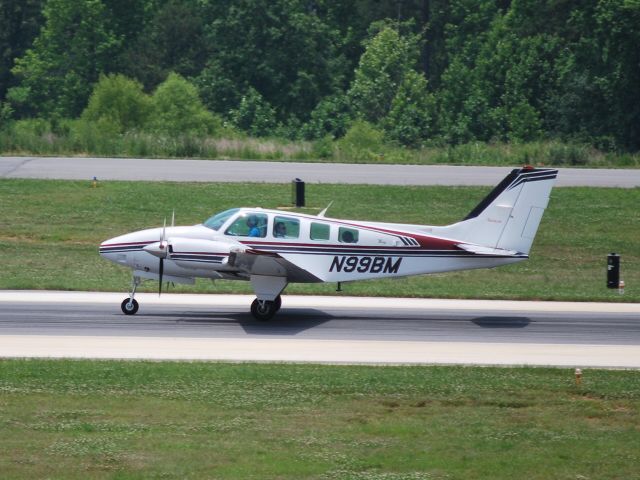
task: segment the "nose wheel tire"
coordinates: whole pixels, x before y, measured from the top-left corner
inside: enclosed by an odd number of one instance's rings
[[[121,303],[121,309],[124,314],[129,315],[133,315],[138,311],[139,305],[138,303],[135,299],[127,298]]]
[[[258,300],[257,298],[252,302],[251,307],[251,312],[254,317],[255,318],[260,321],[266,321],[272,318],[275,314],[280,309],[281,305],[281,298],[279,295],[274,301]]]

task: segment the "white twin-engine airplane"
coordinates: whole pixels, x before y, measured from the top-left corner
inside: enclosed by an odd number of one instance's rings
[[[133,269],[132,291],[120,306],[126,315],[136,314],[139,303],[133,298],[142,279],[158,280],[160,293],[163,281],[193,284],[196,277],[250,281],[256,296],[250,311],[257,320],[269,320],[281,307],[280,295],[289,283],[342,282],[480,268],[488,268],[519,262],[527,258],[557,175],[557,170],[526,167],[514,170],[460,222],[447,226],[434,226],[342,220],[325,217],[326,209],[317,216],[256,208],[235,208],[216,214],[201,224],[193,226],[156,228],[134,232],[105,241],[100,247],[100,253],[104,258]]]

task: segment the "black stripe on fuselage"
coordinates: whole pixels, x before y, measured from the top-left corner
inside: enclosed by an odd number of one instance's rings
[[[221,264],[226,256],[215,255],[201,254],[171,254],[169,258],[175,261],[185,261],[203,263],[208,263]]]

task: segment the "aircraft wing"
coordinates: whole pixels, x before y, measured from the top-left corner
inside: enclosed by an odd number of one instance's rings
[[[288,282],[321,282],[322,280],[307,270],[300,267],[276,253],[261,251],[259,250],[249,249],[244,251],[231,251],[229,256],[228,265],[239,269],[251,275],[286,277]]]

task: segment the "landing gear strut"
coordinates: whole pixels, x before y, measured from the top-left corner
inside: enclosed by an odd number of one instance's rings
[[[279,310],[281,306],[281,296],[279,295],[272,301],[255,299],[251,305],[251,312],[254,317],[255,318],[260,321],[266,321],[272,318]]]
[[[121,304],[121,308],[122,312],[126,315],[133,315],[137,312],[139,308],[139,304],[134,298],[137,287],[141,284],[142,281],[140,277],[134,276],[132,282],[132,289],[129,297],[125,298]]]

